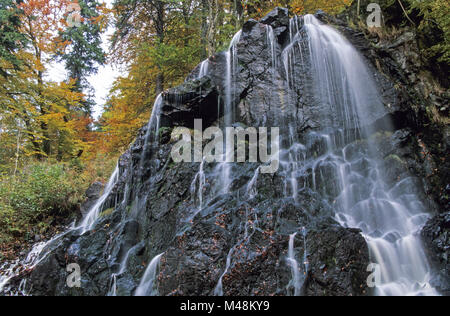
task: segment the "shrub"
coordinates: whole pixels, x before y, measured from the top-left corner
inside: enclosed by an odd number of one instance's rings
[[[28,238],[32,227],[34,232],[44,233],[56,217],[71,217],[74,211],[78,210],[80,204],[83,199],[85,184],[77,174],[65,164],[33,163],[15,176],[3,176],[0,180],[0,234],[4,241],[13,238]]]

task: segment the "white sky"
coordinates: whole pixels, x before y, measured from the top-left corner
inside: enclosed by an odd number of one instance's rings
[[[106,65],[99,68],[97,74],[89,77],[88,80],[95,90],[95,98],[96,105],[93,111],[94,118],[98,119],[103,110],[103,106],[108,96],[109,91],[115,79],[119,76],[125,74],[119,69],[117,69],[111,65]],[[53,63],[49,68],[48,79],[55,81],[64,81],[67,77],[63,64],[59,63]],[[102,34],[102,46],[105,52],[108,52],[108,37],[113,34],[114,30],[111,26],[103,36]],[[104,0],[100,2],[106,3],[111,8],[113,0]]]

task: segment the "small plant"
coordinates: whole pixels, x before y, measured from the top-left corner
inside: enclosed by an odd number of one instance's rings
[[[104,211],[100,214],[100,218],[102,218],[110,216],[115,210],[114,208],[110,208]]]
[[[45,235],[51,226],[55,224],[55,219],[60,219],[59,222],[69,221],[79,209],[79,205],[84,199],[84,193],[88,184],[79,173],[79,166],[74,167],[69,164],[44,162],[33,162],[15,175],[3,175],[0,179],[0,237],[2,243],[27,241],[37,234]]]

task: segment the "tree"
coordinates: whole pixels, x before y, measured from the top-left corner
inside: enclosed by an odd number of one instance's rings
[[[419,30],[427,34],[430,45],[424,49],[424,51],[427,57],[436,58],[442,63],[446,63],[447,67],[450,65],[450,5],[448,0],[444,1],[436,0],[421,1],[417,0],[408,0],[405,3],[409,4],[409,12],[415,12],[419,15],[420,21],[418,26]]]
[[[77,156],[86,149],[89,139],[86,135],[89,131],[87,127],[91,124],[90,119],[82,114],[82,103],[85,97],[75,89],[76,84],[75,80],[60,83],[47,81],[44,76],[48,62],[56,52],[58,32],[63,26],[62,19],[65,2],[57,2],[49,0],[32,0],[20,2],[19,8],[23,12],[20,16],[20,31],[26,38],[30,46],[15,52],[15,58],[22,61],[24,67],[13,72],[14,76],[7,79],[0,80],[0,114],[2,126],[3,139],[11,145],[13,140],[24,154],[39,158],[50,157],[61,159]]]
[[[12,0],[0,0],[0,75],[7,77],[9,70],[17,70],[22,64],[16,55],[17,51],[26,45],[26,38],[20,31],[20,11],[17,7],[16,2]]]
[[[115,14],[115,24],[117,31],[113,39],[113,45],[118,52],[118,56],[125,57],[128,53],[131,47],[138,50],[141,43],[151,43],[156,46],[165,44],[166,30],[166,16],[168,12],[170,1],[166,0],[117,0],[114,2]],[[161,70],[162,65],[157,64],[159,71],[157,75],[155,91],[157,95],[164,90],[164,76]]]
[[[103,30],[106,26],[107,22],[101,12],[105,8],[96,0],[80,0],[79,4],[82,21],[81,25],[68,26],[64,28],[64,31],[60,31],[60,35],[58,39],[60,47],[57,52],[59,60],[63,61],[68,72],[69,78],[75,80],[75,91],[80,92],[88,92],[92,89],[87,79],[88,75],[95,74],[98,70],[98,66],[102,65],[106,62],[106,57],[101,45],[102,41],[101,36]],[[91,109],[93,104],[93,100],[88,99],[84,102],[84,111],[91,116]]]
[[[21,25],[21,30],[31,45],[32,51],[28,56],[28,67],[30,68],[33,81],[29,83],[33,88],[32,98],[41,115],[46,116],[49,112],[48,105],[43,101],[44,85],[44,65],[51,54],[55,52],[56,33],[59,27],[59,14],[62,12],[64,3],[45,0],[33,1],[23,1],[19,6],[24,12]],[[42,133],[42,148],[43,154],[48,156],[51,150],[50,145],[49,130],[48,123],[43,119],[40,126]]]

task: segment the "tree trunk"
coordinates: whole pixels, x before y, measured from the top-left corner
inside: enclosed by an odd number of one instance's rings
[[[202,0],[202,5],[201,34],[202,57],[202,59],[205,59],[210,56],[208,56],[207,42],[208,28],[208,21],[207,19],[209,11],[208,2],[208,0]]]
[[[33,155],[39,160],[41,160],[43,157],[41,153],[41,150],[40,145],[36,139],[33,129],[31,125],[30,119],[29,119],[27,114],[26,111],[23,111],[23,120],[25,124],[27,131],[28,134],[30,138],[30,140],[33,146],[33,148],[35,152]]]
[[[243,17],[244,9],[241,0],[233,0],[233,11],[236,21],[235,19],[236,24],[235,22],[236,29],[241,29],[243,25]]]
[[[163,44],[165,39],[165,3],[162,1],[155,1],[154,6],[155,12],[154,17],[157,39],[158,37],[158,45]],[[156,86],[155,91],[157,95],[158,95],[164,91],[164,75],[162,69],[162,65],[157,65],[159,72],[156,79]]]
[[[208,16],[209,23],[207,35],[207,50],[210,57],[216,53],[216,38],[217,26],[220,13],[219,10],[219,5],[218,0],[208,0],[209,13]]]

